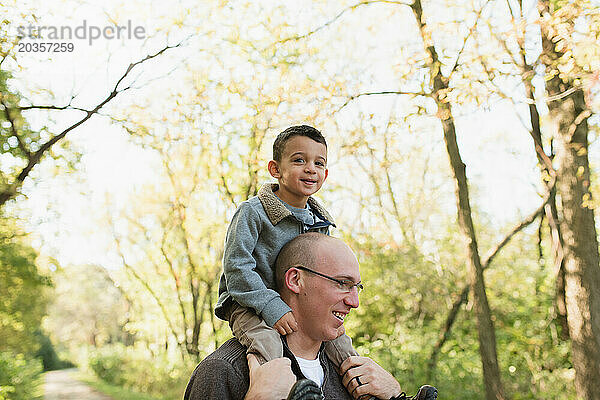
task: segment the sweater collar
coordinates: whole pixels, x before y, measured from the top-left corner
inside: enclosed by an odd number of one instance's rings
[[[295,356],[289,348],[285,336],[281,336],[284,352],[284,356],[291,360],[291,367],[292,371],[298,380],[306,378],[302,372],[299,364]],[[329,366],[327,362],[327,358],[324,349],[325,343],[322,343],[318,354],[318,358],[322,367],[323,367],[325,378],[326,380],[329,372]],[[325,383],[324,381],[323,387]]]
[[[283,205],[281,200],[273,193],[278,189],[279,185],[276,183],[265,183],[260,189],[258,193],[258,197],[271,223],[275,225],[282,221],[285,218],[293,214]],[[331,216],[319,202],[312,197],[309,197],[307,202],[311,208],[321,215],[334,226],[336,226]]]

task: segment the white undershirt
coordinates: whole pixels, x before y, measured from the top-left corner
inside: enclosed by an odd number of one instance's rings
[[[299,365],[302,372],[305,377],[314,381],[320,386],[322,386],[324,379],[324,371],[320,363],[319,357],[314,360],[309,360],[298,357],[296,357]]]

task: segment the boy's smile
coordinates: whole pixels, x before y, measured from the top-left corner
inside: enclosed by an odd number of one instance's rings
[[[328,174],[327,166],[327,149],[325,145],[305,136],[293,136],[286,144],[280,162],[274,161],[270,161],[268,166],[270,174],[279,180],[279,189],[275,192],[279,198],[291,206],[299,208],[305,208],[308,197],[315,193],[320,189]]]

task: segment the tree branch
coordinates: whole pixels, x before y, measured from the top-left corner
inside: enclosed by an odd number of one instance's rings
[[[219,177],[221,180],[223,187],[225,191],[225,195],[231,203],[233,207],[238,207],[235,201],[235,197],[234,195],[229,187],[223,166],[225,159],[224,151],[221,146],[217,139],[216,144],[219,154],[219,160],[218,164],[219,170]]]
[[[341,11],[334,17],[328,21],[316,28],[304,34],[292,36],[275,42],[268,46],[262,50],[266,50],[279,44],[283,44],[292,41],[296,41],[304,39],[311,36],[316,33],[334,23],[346,13],[359,7],[371,4],[378,3],[382,3],[400,5],[404,5],[409,6],[410,4],[401,1],[387,0],[370,0],[368,1],[363,1],[353,5],[349,6]]]
[[[130,264],[126,262],[125,257],[122,251],[120,241],[111,220],[111,228],[119,256],[126,270],[131,273],[136,280],[145,288],[158,305],[167,324],[171,332],[177,343],[181,353],[182,359],[185,360],[185,351],[187,350],[180,341],[176,330],[170,318],[165,306],[158,295],[157,295],[148,282],[139,275],[135,269]]]
[[[155,54],[149,55],[138,61],[130,64],[126,70],[118,80],[114,86],[113,90],[109,93],[107,97],[99,103],[91,110],[80,109],[78,110],[85,112],[85,116],[58,134],[54,136],[41,146],[36,152],[31,154],[27,164],[22,170],[15,180],[7,189],[0,193],[0,207],[7,201],[15,196],[17,191],[31,171],[40,161],[43,155],[55,144],[66,136],[70,132],[83,124],[119,94],[129,89],[130,86],[120,89],[119,86],[123,81],[136,66],[141,64],[158,56],[169,49],[179,47],[183,42],[171,46],[167,45]],[[62,107],[51,106],[36,106],[45,109],[65,109],[71,106]]]
[[[525,219],[519,224],[514,227],[496,246],[489,251],[487,255],[482,262],[482,266],[484,270],[487,268],[492,261],[497,255],[500,250],[511,240],[514,235],[532,223],[536,218],[544,213],[544,209],[546,205],[551,199],[553,190],[556,183],[556,179],[554,179],[551,185],[549,185],[546,195],[541,206],[532,213]]]
[[[490,2],[490,0],[487,0],[484,5],[483,4],[476,14],[476,19],[473,25],[469,30],[468,34],[465,37],[461,48],[457,54],[455,63],[453,67],[448,75],[449,80],[453,73],[457,70],[462,53],[466,47],[466,43],[473,33],[478,24],[479,20],[484,9]]]
[[[185,332],[186,344],[186,349],[189,343],[187,339],[187,333],[188,329],[186,311],[181,292],[181,281],[179,276],[175,270],[174,265],[172,261],[169,257],[165,248],[166,236],[167,234],[166,229],[163,233],[160,245],[160,250],[163,257],[168,266],[174,282],[178,301],[181,312],[182,318],[183,331]]]
[[[361,93],[354,95],[348,97],[346,101],[337,111],[338,112],[342,110],[345,107],[352,101],[358,98],[363,96],[382,95],[388,95],[392,94],[397,95],[401,95],[424,96],[429,96],[429,94],[422,92],[395,91],[381,91],[379,92],[369,92]]]
[[[5,115],[10,125],[12,136],[16,138],[19,149],[24,153],[28,160],[30,160],[32,156],[30,152],[26,147],[18,133],[16,128],[15,121],[10,114],[9,109],[7,105],[0,96],[0,102],[4,108]]]

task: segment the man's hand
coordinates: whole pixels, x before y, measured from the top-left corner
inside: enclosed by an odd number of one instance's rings
[[[356,399],[368,394],[383,399],[388,399],[401,394],[401,387],[394,377],[371,359],[367,357],[351,356],[342,363],[340,367],[340,375],[342,375],[342,382],[352,396]]]
[[[272,327],[277,330],[280,334],[284,336],[298,330],[298,326],[295,317],[291,311],[282,316]]]
[[[291,360],[288,358],[278,358],[261,365],[253,354],[248,354],[247,357],[249,369],[250,385],[244,400],[279,400],[287,398],[291,388],[297,380],[291,369]]]

